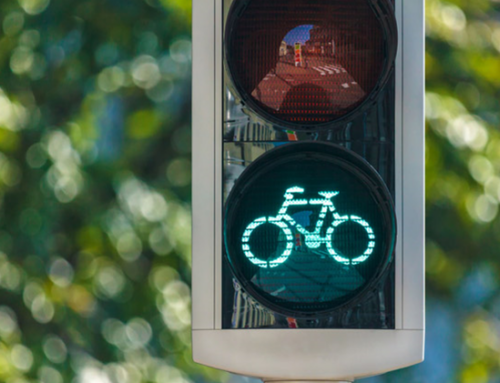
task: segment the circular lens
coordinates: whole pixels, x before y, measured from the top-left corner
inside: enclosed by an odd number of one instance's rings
[[[390,2],[367,0],[260,0],[234,1],[227,20],[226,35],[226,62],[235,87],[242,98],[250,107],[270,120],[293,129],[306,130],[324,124],[341,121],[355,111],[363,110],[361,106],[374,99],[386,82],[392,69],[397,43],[396,23]]]
[[[295,317],[314,315],[335,310],[358,301],[381,277],[391,261],[396,237],[395,219],[391,196],[378,174],[365,160],[338,146],[314,142],[283,145],[267,153],[251,164],[239,178],[230,194],[226,203],[225,226],[224,230],[226,255],[234,274],[241,284],[255,299],[276,312]]]

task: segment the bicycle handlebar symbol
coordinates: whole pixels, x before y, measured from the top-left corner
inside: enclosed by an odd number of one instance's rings
[[[293,237],[291,228],[295,228],[300,234],[304,235],[306,246],[311,249],[316,249],[325,244],[329,255],[336,261],[345,265],[356,265],[365,262],[372,254],[374,250],[376,237],[372,228],[367,221],[360,217],[353,215],[348,215],[340,216],[331,200],[340,193],[338,192],[323,192],[317,193],[324,198],[312,199],[296,199],[294,194],[304,193],[304,189],[300,187],[293,187],[286,190],[284,197],[285,199],[276,217],[265,217],[257,218],[246,227],[242,239],[242,249],[245,255],[253,264],[262,268],[274,268],[286,262],[291,254],[294,244]],[[277,257],[271,260],[264,260],[255,255],[250,248],[250,238],[255,229],[267,223],[277,226],[283,233],[286,239],[286,245],[284,251]],[[349,258],[337,252],[333,246],[333,236],[337,228],[341,225],[350,221],[362,226],[368,236],[368,242],[366,250],[361,255],[355,255]],[[307,206],[310,205],[318,205],[322,206],[314,232],[310,232],[295,221],[287,212],[290,206]],[[333,214],[333,221],[331,225],[326,231],[326,236],[322,237],[321,233],[324,227],[326,217],[329,212]]]

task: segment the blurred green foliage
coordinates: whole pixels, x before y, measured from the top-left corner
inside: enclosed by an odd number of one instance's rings
[[[0,8],[0,382],[78,383],[205,382],[226,380],[228,376],[192,364],[190,352],[190,117],[191,3],[183,0],[2,0]],[[428,361],[421,366],[387,375],[377,381],[488,383],[500,379],[500,299],[498,295],[500,232],[499,206],[500,194],[500,2],[496,0],[427,0],[427,256],[429,311],[448,314],[452,320],[441,326],[429,320]],[[447,368],[440,376],[435,366],[444,364],[432,347],[445,342]],[[447,327],[454,331],[447,337],[442,336]]]
[[[500,378],[500,328],[498,320],[500,312],[500,297],[498,293],[500,270],[500,221],[499,217],[500,179],[500,2],[496,0],[454,1],[426,0],[426,20],[427,49],[426,59],[427,93],[426,100],[427,134],[426,172],[427,180],[427,283],[429,300],[439,305],[446,306],[451,318],[449,326],[457,326],[449,342],[450,355],[449,376],[439,381],[471,383],[497,382]],[[428,342],[431,346],[445,339]],[[432,330],[433,322],[428,320],[428,327]]]
[[[191,3],[186,1],[159,0],[3,0],[0,6],[0,383],[42,382],[113,383],[216,381],[221,374],[193,364],[190,349],[190,132]]]
[[[500,185],[500,0],[426,0],[426,141],[427,307],[426,361],[418,366],[388,374],[374,381],[378,382],[473,383],[500,382],[500,296],[499,292],[500,272],[500,219],[499,215]]]

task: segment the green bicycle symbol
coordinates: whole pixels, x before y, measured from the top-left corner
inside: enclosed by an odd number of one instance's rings
[[[276,217],[265,217],[257,218],[246,227],[242,239],[242,249],[245,255],[251,263],[262,268],[275,268],[286,262],[292,252],[294,242],[291,228],[294,228],[305,237],[305,244],[310,249],[316,249],[325,244],[329,255],[336,261],[345,265],[357,265],[366,261],[372,254],[374,250],[376,237],[370,224],[362,218],[354,215],[347,215],[341,216],[337,211],[332,200],[340,192],[318,192],[324,198],[312,199],[296,199],[294,194],[304,193],[304,189],[300,187],[293,187],[286,190],[285,199]],[[280,255],[271,260],[264,260],[252,252],[250,245],[250,239],[252,234],[257,228],[267,223],[277,226],[283,233],[286,239],[285,249]],[[366,231],[369,240],[365,251],[361,254],[347,257],[336,251],[333,245],[334,233],[338,227],[350,221],[360,225]],[[290,206],[306,206],[309,205],[322,206],[314,232],[310,232],[295,221],[287,212]],[[324,230],[325,220],[329,211],[333,216],[333,222],[327,229],[324,238],[321,234]]]

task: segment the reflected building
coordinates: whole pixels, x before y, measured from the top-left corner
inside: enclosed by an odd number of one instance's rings
[[[334,30],[331,28],[326,28],[322,26],[315,25],[310,31],[310,40],[307,41],[305,45],[306,47],[306,53],[310,55],[320,55],[333,57],[335,54],[335,48],[336,46],[335,41]]]
[[[280,46],[280,51],[279,53],[280,57],[286,56],[288,53],[288,46],[286,42],[284,41],[283,40]]]

